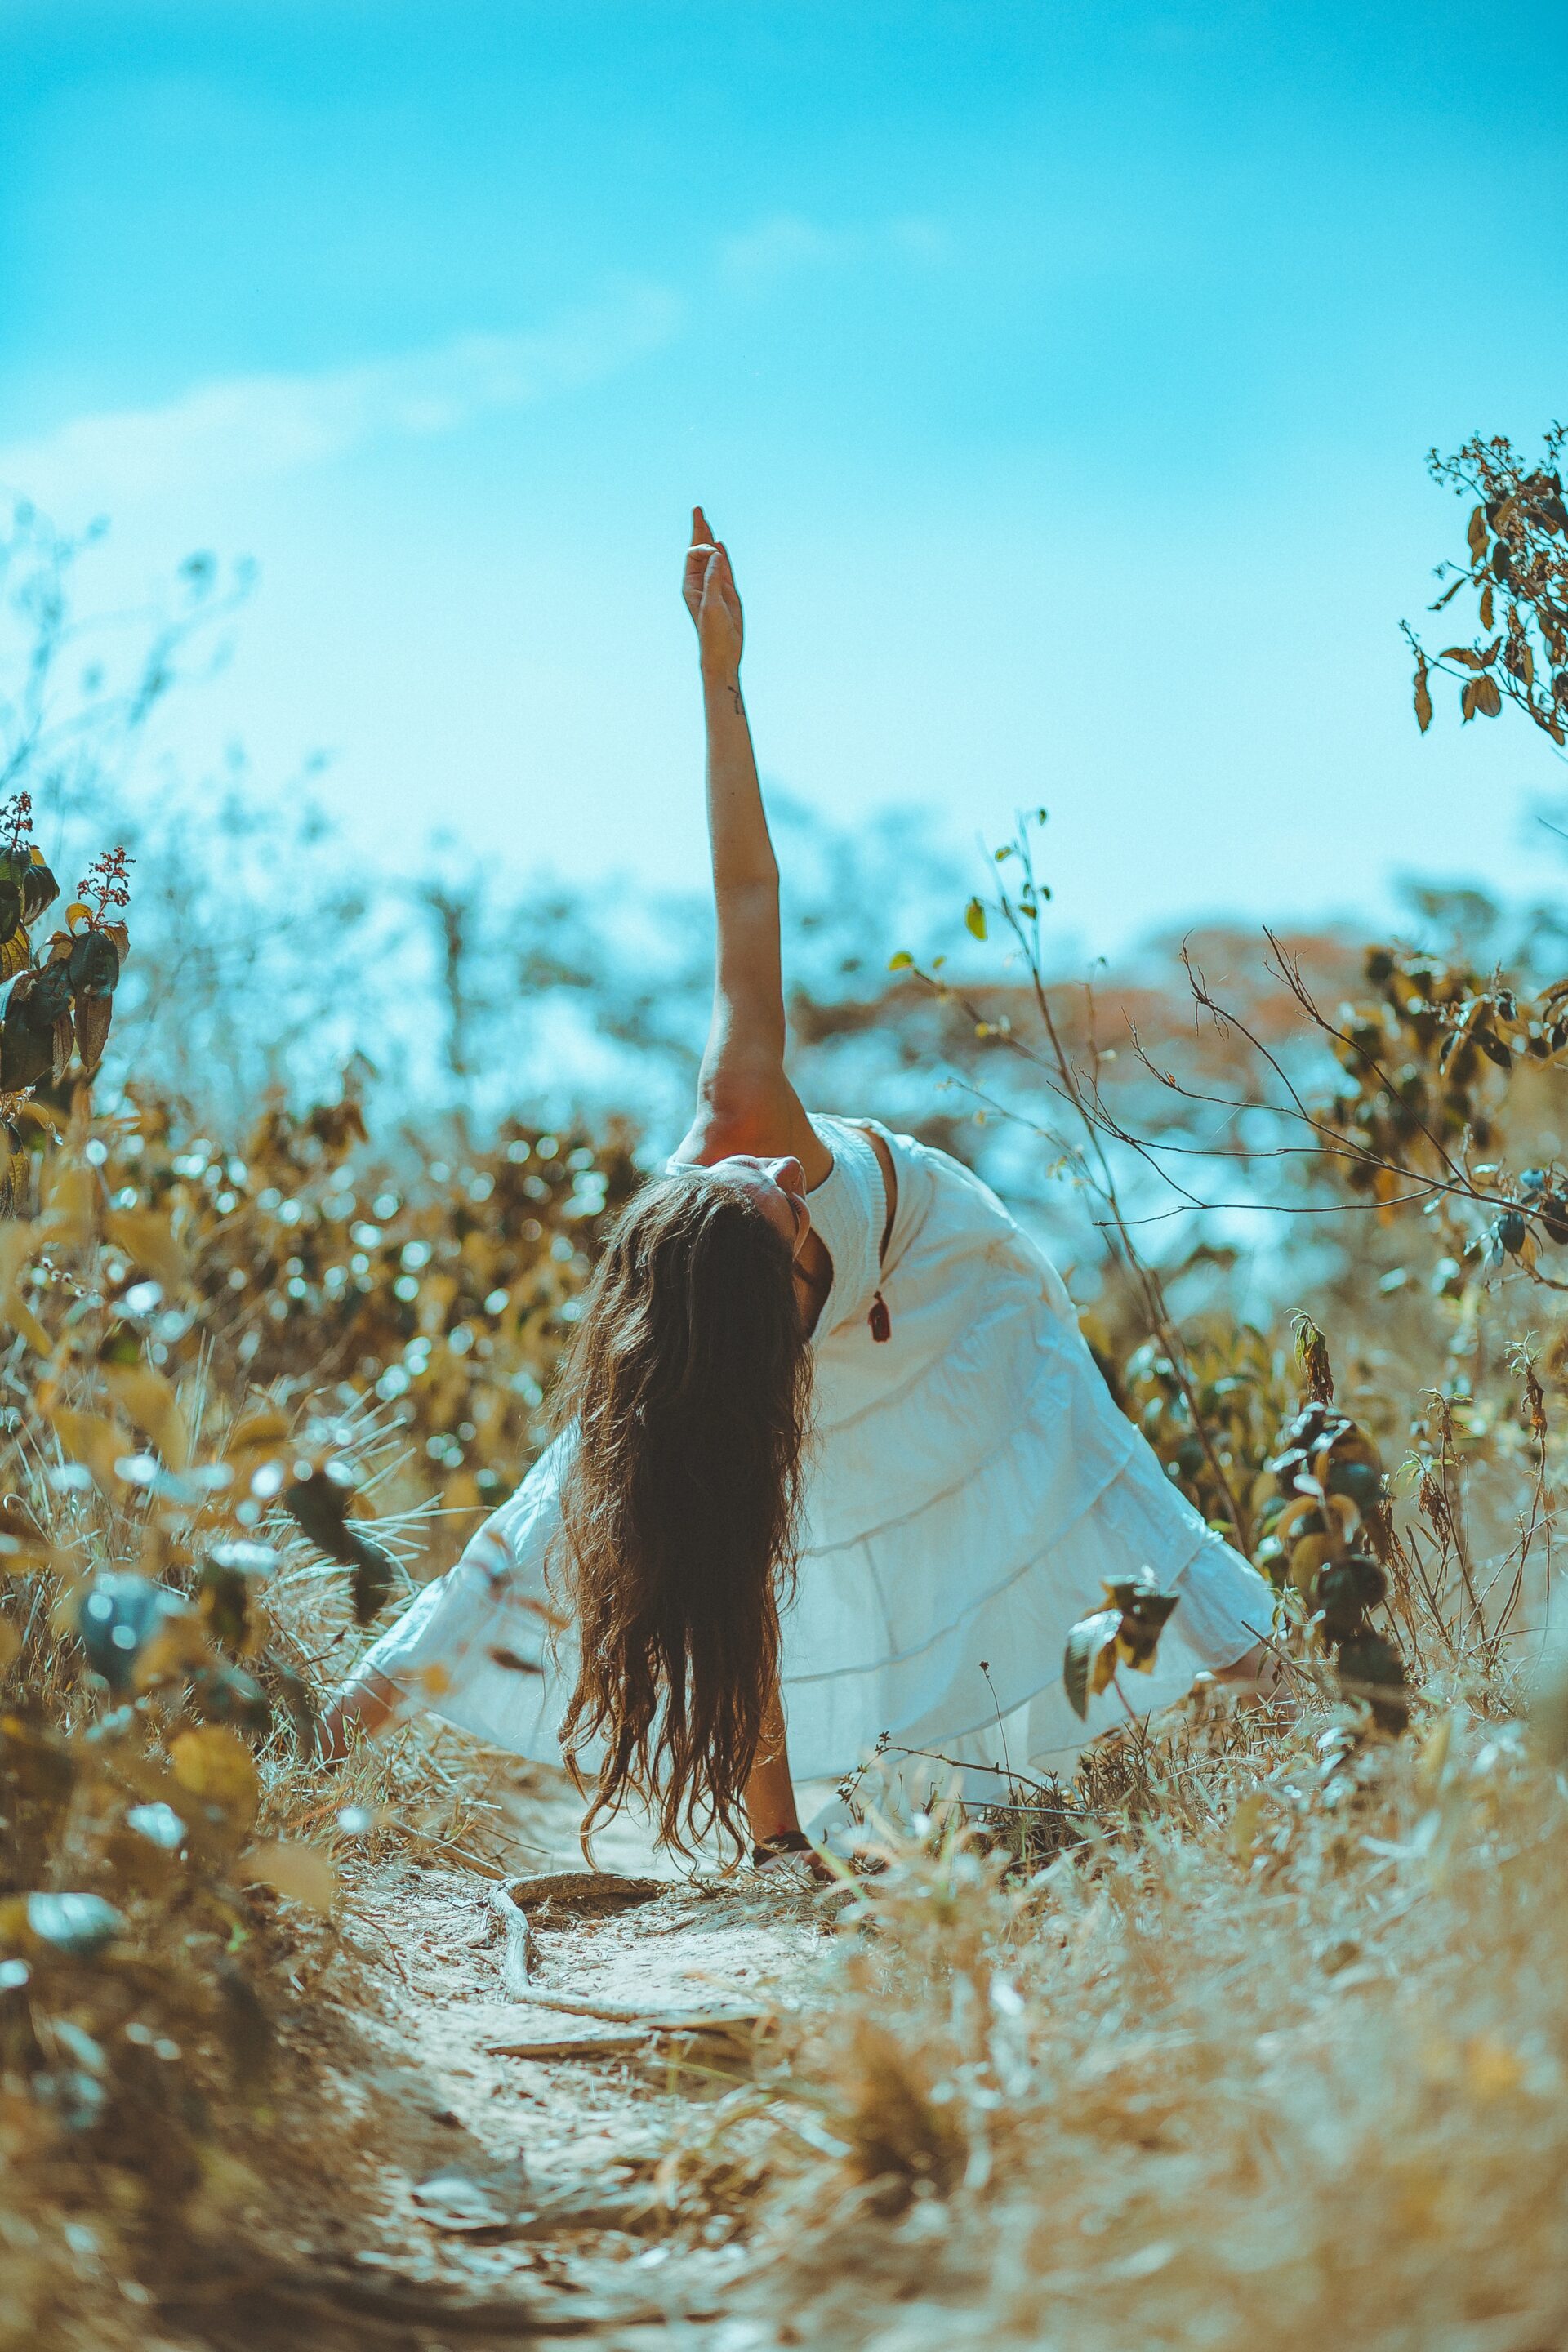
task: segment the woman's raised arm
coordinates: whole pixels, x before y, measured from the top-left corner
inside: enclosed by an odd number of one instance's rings
[[[716,982],[712,1017],[700,1079],[698,1111],[679,1157],[710,1161],[734,1153],[788,1154],[800,1160],[808,1188],[824,1180],[831,1163],[784,1072],[785,1027],[780,945],[778,869],[766,821],[740,680],[744,623],[727,550],[712,538],[702,509],[695,509],[682,592],[698,631],[707,740],[707,800],[717,932]]]

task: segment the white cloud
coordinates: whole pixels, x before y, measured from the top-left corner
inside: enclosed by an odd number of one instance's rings
[[[720,241],[717,258],[721,277],[738,292],[755,293],[804,270],[892,254],[908,262],[934,266],[949,258],[953,248],[950,234],[942,225],[924,218],[908,217],[862,227],[828,229],[798,214],[778,213]]]
[[[75,522],[101,507],[286,475],[334,459],[380,439],[429,437],[452,433],[484,414],[532,405],[612,375],[679,334],[687,315],[683,297],[666,287],[633,284],[538,332],[473,333],[390,358],[310,373],[249,374],[197,384],[161,405],[85,415],[32,438],[0,447],[0,482]],[[804,272],[868,260],[934,267],[950,257],[952,240],[938,223],[909,217],[850,228],[826,228],[797,214],[780,212],[718,242],[714,258],[720,280],[739,296],[760,296]]]
[[[953,259],[958,249],[952,234],[943,224],[921,216],[909,216],[889,223],[886,235],[893,249],[912,262],[937,268]]]
[[[853,252],[861,241],[856,232],[829,232],[798,215],[777,213],[749,229],[721,239],[717,251],[720,273],[731,285],[748,291],[757,290],[776,279],[807,268],[819,267]]]
[[[247,375],[198,385],[161,406],[84,415],[33,439],[0,448],[0,480],[46,504],[61,509],[280,475],[334,458],[378,438],[431,436],[452,432],[481,414],[529,405],[603,379],[670,340],[681,325],[685,306],[668,289],[637,286],[536,333],[472,334],[392,358],[310,373]]]

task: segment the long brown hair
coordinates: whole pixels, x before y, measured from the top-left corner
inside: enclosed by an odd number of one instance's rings
[[[811,1367],[786,1243],[742,1192],[695,1168],[652,1181],[633,1200],[615,1228],[590,1287],[556,1396],[559,1424],[576,1424],[577,1443],[563,1486],[561,1564],[582,1644],[578,1679],[559,1736],[570,1763],[581,1744],[602,1738],[605,1752],[583,1833],[634,1793],[656,1811],[661,1843],[682,1853],[712,1831],[743,1843],[740,1801],[757,1756],[778,1669],[780,1589],[793,1572]]]

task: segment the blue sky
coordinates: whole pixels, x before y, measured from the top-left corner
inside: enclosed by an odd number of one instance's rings
[[[1413,727],[1398,618],[1420,613],[1432,563],[1461,543],[1462,512],[1425,478],[1423,454],[1480,425],[1530,439],[1568,405],[1568,20],[1560,5],[834,5],[231,0],[0,3],[0,475],[69,523],[110,512],[104,595],[137,591],[195,545],[258,558],[261,584],[229,669],[169,713],[169,743],[192,771],[239,736],[266,778],[329,750],[323,796],[364,853],[411,863],[437,825],[505,863],[679,885],[701,877],[700,753],[690,636],[675,589],[689,500],[702,497],[731,541],[749,614],[748,688],[765,773],[842,818],[900,800],[935,807],[961,848],[1044,801],[1062,921],[1095,950],[1188,919],[1378,910],[1396,870],[1474,874],[1515,889],[1552,884],[1527,815],[1563,772],[1522,725]]]

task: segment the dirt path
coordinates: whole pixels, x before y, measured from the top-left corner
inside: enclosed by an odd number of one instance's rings
[[[734,2313],[737,2292],[751,2282],[742,2215],[721,2211],[674,2222],[659,2161],[672,2126],[747,2074],[746,2038],[656,2039],[642,2028],[551,2006],[553,2000],[648,2015],[793,2006],[828,1925],[814,1895],[773,1878],[678,1880],[629,1830],[618,1829],[595,1846],[602,1867],[664,1883],[633,1909],[584,1913],[557,1901],[530,1911],[533,1962],[524,2000],[512,1997],[503,1978],[508,1943],[492,1882],[458,1867],[396,1859],[364,1868],[349,1890],[346,1948],[301,2009],[297,2053],[314,2080],[339,2157],[333,2179],[295,2200],[291,2260],[316,2288],[248,2291],[249,2311],[203,2329],[215,2346],[405,2345],[420,2348],[584,2334],[599,2344],[761,2352],[796,2341],[787,2324]],[[572,1800],[534,1785],[508,1806],[515,1872],[583,1871]],[[602,2046],[554,2054],[504,2054],[521,2043],[595,2037]]]

